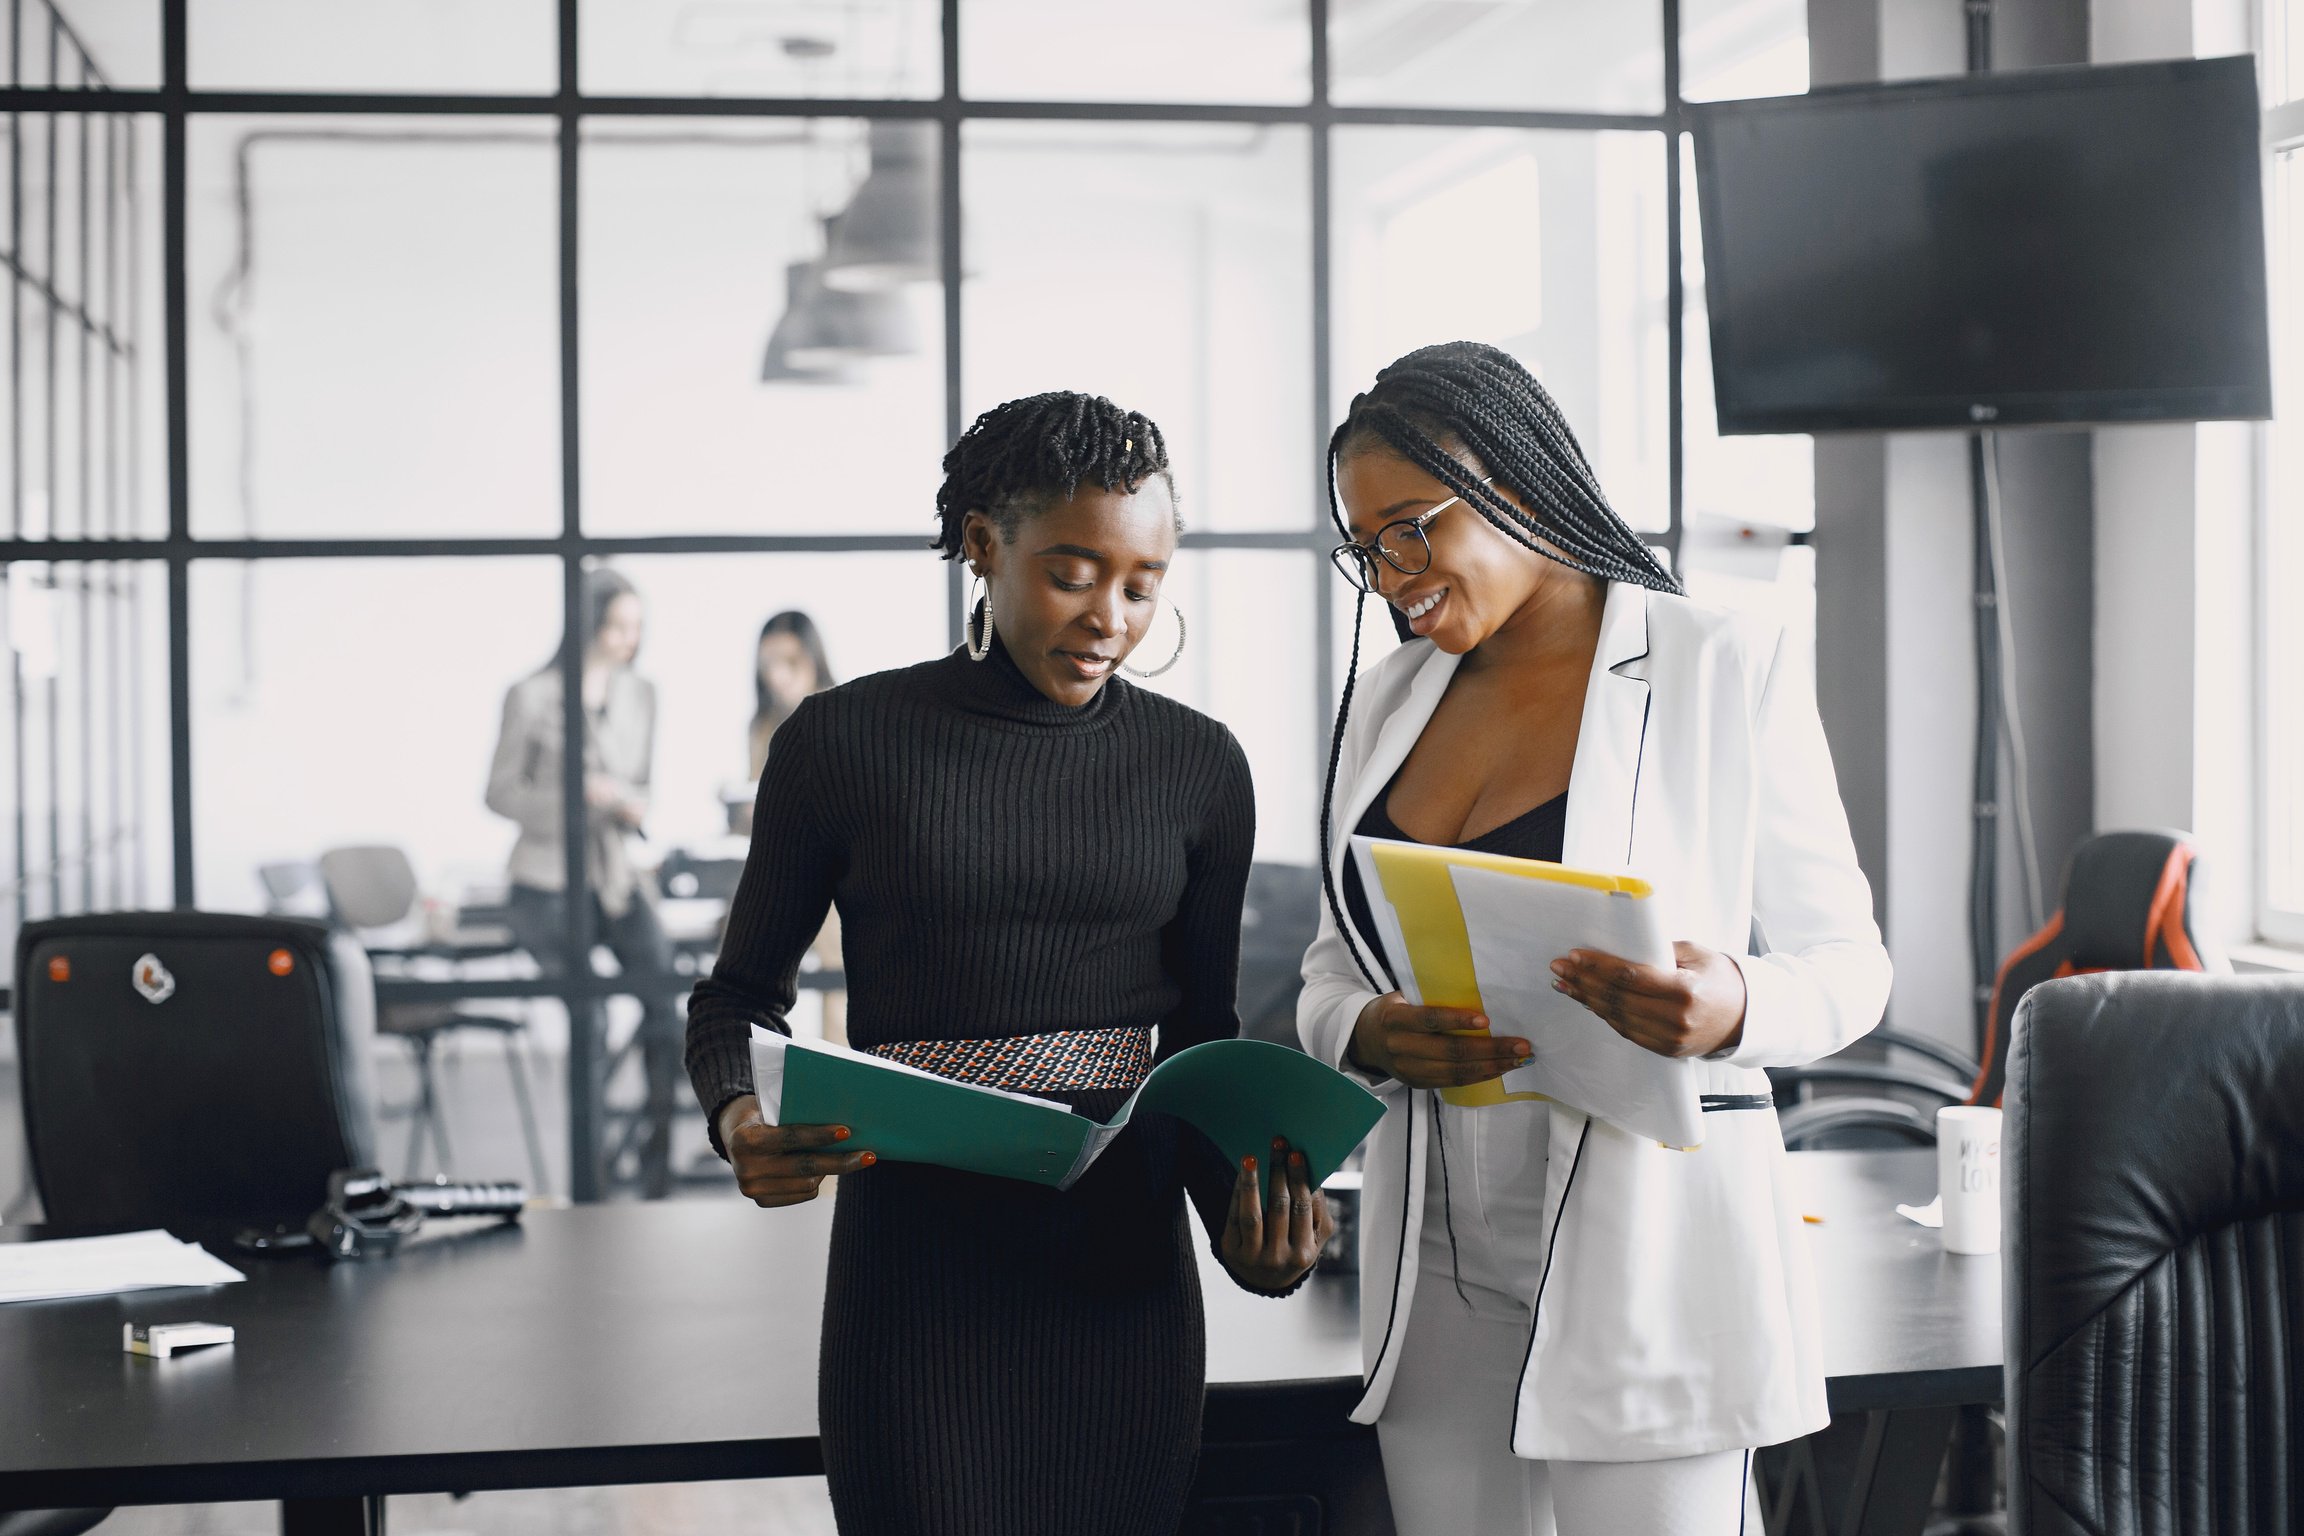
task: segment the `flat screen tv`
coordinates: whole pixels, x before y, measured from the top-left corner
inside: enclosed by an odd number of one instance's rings
[[[1697,180],[1719,427],[1725,434],[2268,417],[2270,397],[2259,112],[2252,59],[2235,58],[2060,69],[1850,88],[1702,107],[1694,120]]]

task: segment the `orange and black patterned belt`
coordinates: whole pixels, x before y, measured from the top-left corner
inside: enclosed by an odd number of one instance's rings
[[[1147,1026],[1061,1031],[992,1039],[906,1041],[861,1048],[870,1054],[960,1081],[1013,1091],[1039,1094],[1114,1089],[1132,1091],[1141,1084],[1153,1065],[1152,1032]]]

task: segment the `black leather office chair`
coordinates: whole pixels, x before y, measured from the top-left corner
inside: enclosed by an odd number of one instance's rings
[[[2031,988],[2050,978],[2117,970],[2224,970],[2224,963],[2193,929],[2191,895],[2197,881],[2197,851],[2186,833],[2155,830],[2099,832],[2079,844],[2066,868],[2060,905],[2038,932],[2010,951],[1995,977],[1980,1062],[1925,1037],[1884,1027],[1867,1036],[1867,1045],[1897,1047],[1924,1059],[1921,1067],[1830,1059],[1805,1067],[1770,1070],[1782,1104],[1780,1121],[1787,1146],[1794,1149],[1898,1142],[1933,1146],[1935,1109],[1950,1104],[1998,1104],[2013,1016]],[[1855,1091],[1810,1098],[1807,1091],[1816,1084],[1841,1084]]]
[[[15,993],[23,1114],[34,1182],[48,1223],[144,1227],[300,1223],[324,1201],[331,1171],[375,1163],[369,1074],[374,988],[359,945],[319,924],[277,917],[165,912],[70,917],[25,924],[17,937]]]
[[[369,1060],[374,995],[367,961],[357,944],[319,924],[283,918],[171,912],[72,917],[25,924],[17,937],[15,1007],[23,1116],[32,1174],[46,1222],[61,1225],[215,1227],[299,1223],[324,1201],[331,1171],[374,1163]],[[80,1536],[110,1515],[106,1509],[0,1510],[0,1536]]]
[[[2304,1119],[2304,979],[2123,973],[2052,980],[2035,989],[2018,1014],[2005,1098],[2003,1250],[2010,1514],[2018,1536],[2304,1533]]]

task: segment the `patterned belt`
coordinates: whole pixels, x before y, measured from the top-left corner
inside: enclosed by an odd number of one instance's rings
[[[1039,1094],[1107,1089],[1133,1090],[1141,1084],[1153,1064],[1151,1030],[1144,1026],[1050,1032],[994,1039],[906,1041],[862,1048],[871,1054],[960,1081],[1014,1091]]]

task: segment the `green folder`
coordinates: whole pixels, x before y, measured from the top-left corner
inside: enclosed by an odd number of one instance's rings
[[[756,1029],[752,1041],[756,1084],[768,1119],[777,1124],[838,1124],[851,1128],[851,1145],[892,1161],[926,1163],[1064,1188],[1071,1187],[1140,1109],[1167,1113],[1196,1126],[1234,1164],[1257,1155],[1260,1177],[1269,1173],[1271,1140],[1278,1135],[1304,1154],[1314,1184],[1333,1173],[1382,1117],[1383,1103],[1352,1080],[1300,1052],[1267,1042],[1237,1039],[1202,1043],[1159,1063],[1110,1122],[1098,1122],[1051,1101],[964,1083],[856,1051]]]

